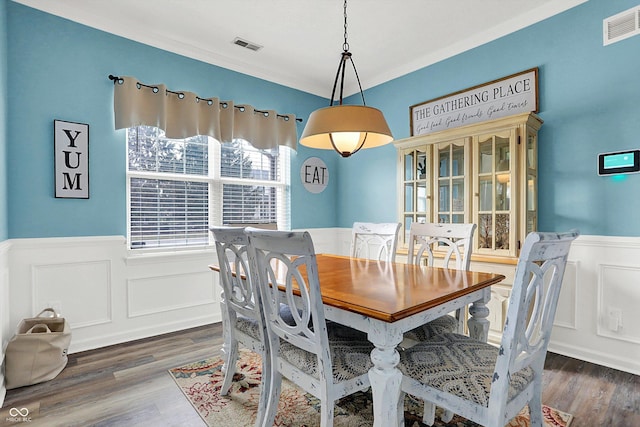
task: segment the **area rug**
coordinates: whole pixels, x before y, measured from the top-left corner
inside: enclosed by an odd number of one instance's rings
[[[261,374],[261,363],[260,356],[247,350],[241,350],[237,371],[229,396],[219,396],[223,378],[222,368],[223,362],[219,356],[168,370],[174,380],[208,426],[215,427],[249,427],[254,425],[258,405]],[[285,427],[305,427],[320,426],[320,409],[319,400],[309,394],[305,393],[287,380],[283,380],[282,389],[274,425]],[[334,423],[335,427],[364,427],[373,425],[372,404],[370,391],[357,393],[336,402]],[[405,403],[405,427],[426,427],[421,421],[422,415],[422,401],[407,396]],[[568,427],[572,419],[571,415],[543,406],[545,427]],[[437,411],[435,426],[442,427],[474,427],[479,425],[456,415],[450,423],[441,422]],[[526,409],[509,423],[507,427],[529,427],[528,413]]]

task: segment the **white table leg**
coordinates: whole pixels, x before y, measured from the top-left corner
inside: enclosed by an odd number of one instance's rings
[[[380,328],[374,328],[369,333],[369,338],[376,347],[371,353],[371,357],[374,367],[370,369],[369,374],[372,390],[374,418],[374,427],[398,427],[398,409],[402,374],[397,368],[400,359],[396,347],[402,341],[402,334],[384,327]]]
[[[486,288],[483,298],[472,303],[469,308],[469,312],[471,316],[468,321],[469,333],[472,338],[485,342],[488,340],[489,325],[489,321],[487,318],[489,315],[489,308],[485,305],[490,299],[491,295],[490,292],[490,288]]]

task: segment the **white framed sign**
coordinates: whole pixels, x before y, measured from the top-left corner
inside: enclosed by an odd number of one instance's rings
[[[538,67],[528,70],[419,104],[410,107],[411,136],[426,134],[525,112],[538,112]]]
[[[58,120],[54,120],[54,147],[55,179],[55,198],[89,198],[89,125]]]
[[[323,160],[317,157],[310,157],[304,161],[301,167],[300,174],[301,180],[306,190],[315,194],[323,192],[329,183],[329,172],[327,167]]]

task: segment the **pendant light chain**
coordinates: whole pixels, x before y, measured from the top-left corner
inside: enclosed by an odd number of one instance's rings
[[[348,36],[347,29],[347,0],[345,0],[344,3],[344,38],[343,51],[348,53],[349,49],[349,45],[347,40]]]
[[[366,106],[366,102],[357,70],[353,61],[352,55],[349,51],[347,24],[347,0],[345,0],[344,3],[344,39],[342,57],[339,63],[338,70],[335,78],[331,97],[330,106],[333,105],[337,87],[338,89],[338,81],[340,81],[338,104],[343,105],[344,76],[346,69],[346,62],[350,60],[354,72],[363,104]]]

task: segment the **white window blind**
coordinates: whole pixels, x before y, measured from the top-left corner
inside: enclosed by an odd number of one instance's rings
[[[223,206],[222,223],[226,225],[257,225],[276,228],[278,216],[277,203],[277,187],[273,185],[260,185],[265,181],[277,185],[280,181],[278,162],[279,151],[277,148],[266,150],[258,150],[245,141],[236,141],[221,145],[221,175],[223,179],[222,192]]]
[[[289,149],[284,147],[258,151],[248,141],[237,140],[233,142],[220,144],[210,137],[200,136],[179,140],[165,139],[163,131],[152,127],[141,126],[127,129],[128,147],[128,238],[130,249],[155,249],[209,245],[210,234],[208,229],[210,225],[255,226],[284,229],[289,229]]]
[[[161,247],[206,245],[208,241],[208,183],[204,182],[151,179],[145,178],[131,178],[130,185],[130,201],[131,207],[130,222],[131,248],[147,247]]]

